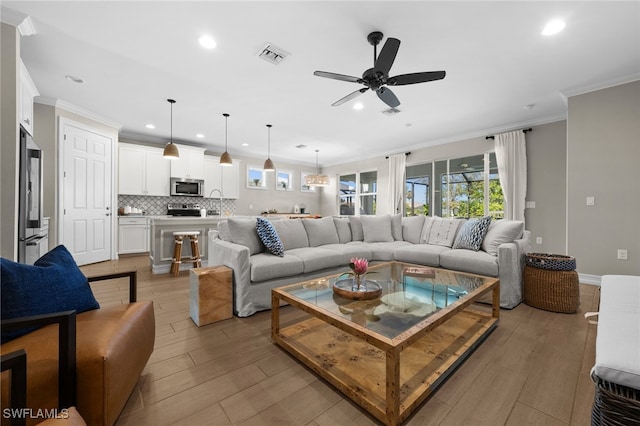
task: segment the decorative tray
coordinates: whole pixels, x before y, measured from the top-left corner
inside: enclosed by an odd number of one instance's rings
[[[365,291],[353,291],[353,279],[342,279],[335,282],[333,288],[334,293],[344,298],[352,300],[368,300],[378,298],[382,293],[382,288],[380,284],[374,281],[367,280],[363,280]]]

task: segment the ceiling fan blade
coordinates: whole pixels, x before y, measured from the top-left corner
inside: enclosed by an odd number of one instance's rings
[[[332,104],[332,106],[339,106],[355,98],[369,89],[367,88],[363,88],[358,90],[357,90],[342,98]]]
[[[446,71],[435,71],[431,72],[424,72],[405,74],[400,75],[388,78],[387,84],[395,86],[404,85],[427,82],[436,80],[445,79]]]
[[[331,79],[344,81],[357,83],[361,83],[362,79],[357,77],[340,74],[328,72],[320,71],[316,71],[313,73],[316,77],[317,76],[323,77]]]
[[[394,108],[400,105],[400,101],[398,99],[392,91],[386,87],[382,87],[377,90],[377,94],[380,99],[390,107]]]
[[[392,66],[398,51],[400,44],[400,40],[393,38],[388,38],[383,47],[378,57],[375,62],[374,67],[374,73],[380,73],[387,76]]]

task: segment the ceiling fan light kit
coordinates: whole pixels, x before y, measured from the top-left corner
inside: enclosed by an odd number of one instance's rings
[[[307,175],[305,178],[305,185],[311,187],[325,187],[329,186],[330,181],[328,175],[321,175],[319,171],[318,158],[318,154],[319,150],[316,149],[316,174]]]
[[[270,158],[270,132],[272,125],[270,124],[265,125],[268,129],[268,157],[264,164],[263,169],[265,171],[274,171],[275,167],[273,162]]]
[[[179,159],[179,151],[177,147],[172,140],[172,126],[173,120],[172,116],[173,104],[177,102],[172,99],[167,99],[171,106],[170,130],[170,141],[165,147],[163,153],[163,157],[171,160],[175,159]]]
[[[445,71],[420,72],[400,75],[389,77],[389,72],[395,60],[400,44],[400,40],[388,37],[379,55],[376,48],[383,38],[383,33],[376,31],[368,35],[367,40],[374,48],[374,67],[364,71],[361,78],[347,75],[315,70],[314,75],[321,77],[360,84],[366,86],[353,92],[333,103],[332,106],[339,106],[355,98],[370,89],[376,92],[378,98],[391,108],[395,108],[401,104],[396,95],[386,86],[399,86],[426,82],[443,79],[447,76]]]
[[[220,165],[225,166],[232,166],[233,164],[232,158],[228,152],[228,129],[227,125],[229,114],[227,113],[222,114],[225,118],[225,152],[221,155],[220,160]]]

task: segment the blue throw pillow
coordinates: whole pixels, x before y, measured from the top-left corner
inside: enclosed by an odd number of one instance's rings
[[[271,223],[267,220],[263,218],[257,218],[256,230],[259,237],[262,242],[268,251],[275,255],[282,257],[284,256],[284,250],[283,245],[275,229]]]
[[[486,235],[491,223],[491,216],[487,216],[480,218],[473,218],[466,221],[461,228],[452,249],[467,249],[476,251],[480,250],[483,240]]]
[[[2,320],[73,310],[78,313],[99,308],[99,304],[95,299],[87,279],[78,267],[72,256],[64,246],[60,245],[49,252],[36,261],[34,265],[27,265],[0,258],[1,276],[1,316]],[[1,339],[2,343],[28,333],[36,328],[32,327],[18,330],[3,331]]]

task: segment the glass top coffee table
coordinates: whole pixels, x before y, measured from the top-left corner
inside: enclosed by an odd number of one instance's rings
[[[282,287],[272,290],[272,337],[275,342],[375,417],[386,424],[395,425],[404,421],[495,328],[499,319],[499,279],[397,262],[388,262],[370,266],[366,279],[376,281],[382,288],[382,295],[372,300],[351,300],[333,293],[333,284],[346,276],[334,275]],[[280,306],[283,302],[305,312],[281,325]],[[492,305],[481,305],[473,303],[492,292]]]

